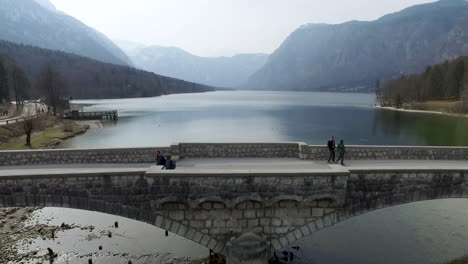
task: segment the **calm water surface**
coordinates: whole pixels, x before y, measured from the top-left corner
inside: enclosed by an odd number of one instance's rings
[[[91,104],[85,111],[103,110],[118,110],[120,118],[117,122],[106,122],[102,130],[89,132],[66,143],[62,147],[82,148],[95,147],[119,147],[164,146],[180,142],[262,142],[299,141],[311,144],[324,144],[330,135],[334,135],[349,144],[406,145],[468,145],[468,118],[450,117],[439,115],[390,111],[373,108],[375,97],[371,94],[350,94],[334,93],[229,91],[197,94],[186,94],[149,98],[106,100],[87,100],[73,101],[76,103]]]
[[[373,95],[364,94],[259,92],[219,92],[200,94],[173,95],[156,98],[76,101],[76,103],[91,104],[84,110],[118,110],[120,118],[117,122],[106,122],[103,129],[89,132],[68,142],[64,147],[112,147],[163,146],[179,142],[257,142],[300,141],[312,144],[324,144],[330,135],[345,139],[348,144],[405,145],[468,145],[468,119],[431,114],[409,113],[375,109]],[[349,220],[305,238],[297,243],[301,248],[294,263],[341,264],[406,264],[435,263],[468,254],[468,199],[421,202],[379,210]],[[206,254],[203,248],[188,241],[181,243],[164,237],[161,229],[130,221],[126,224],[133,232],[129,241],[113,246],[148,254],[167,251],[179,256],[197,257]],[[85,212],[73,219],[113,222],[100,214]],[[136,263],[153,263],[145,258]],[[54,213],[63,209],[52,209]]]

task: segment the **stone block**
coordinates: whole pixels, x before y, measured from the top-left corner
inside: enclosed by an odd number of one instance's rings
[[[274,217],[281,218],[287,217],[288,215],[287,208],[275,208],[274,213]]]
[[[200,243],[203,236],[204,235],[200,232],[195,232],[195,234],[193,238],[193,241],[197,243]]]
[[[243,211],[241,210],[236,209],[232,209],[231,212],[231,218],[235,219],[239,219],[243,218]]]
[[[181,223],[178,223],[174,222],[171,227],[169,231],[175,234],[177,234],[178,231],[181,225],[179,224]]]
[[[289,243],[290,244],[296,241],[298,239],[296,239],[294,234],[292,233],[290,233],[286,235],[286,237]]]
[[[248,225],[249,229],[251,227],[258,227],[259,225],[259,220],[257,219],[251,219],[249,220],[248,221]]]
[[[281,245],[279,241],[280,240],[275,240],[277,239],[271,241],[271,243],[272,247],[273,245],[274,250],[278,251],[279,250],[283,247]]]
[[[307,226],[311,232],[312,233],[313,233],[318,230],[317,225],[316,226],[315,221],[308,223]]]
[[[288,247],[289,243],[287,238],[286,237],[282,237],[279,239],[280,245],[281,243],[281,248],[285,248]]]
[[[179,221],[184,220],[184,211],[182,210],[169,210],[169,218],[173,219],[174,220]]]
[[[322,217],[324,213],[324,209],[322,208],[312,208],[312,217]]]
[[[301,229],[295,229],[297,230],[293,230],[295,231],[293,232],[297,240],[301,239],[304,235],[302,233]]]
[[[269,226],[271,222],[271,219],[269,218],[264,218],[260,219],[260,225],[263,226]]]
[[[256,210],[254,209],[246,209],[244,212],[244,218],[251,219],[256,218]]]
[[[189,226],[193,228],[199,229],[204,228],[204,221],[196,220],[193,220],[189,221]]]
[[[183,237],[185,237],[186,234],[188,229],[187,226],[183,225],[180,225],[179,230],[178,228],[177,234]]]
[[[211,240],[209,236],[207,235],[203,235],[200,241],[200,244],[206,247],[208,247],[210,240]]]
[[[305,224],[305,218],[292,218],[291,221],[291,225],[296,226],[301,226]]]
[[[209,249],[214,250],[216,248],[217,242],[216,240],[212,239],[211,238],[207,246]]]
[[[275,228],[274,229],[274,230],[276,234],[281,234],[279,235],[285,234],[289,231],[289,227],[277,227]]]
[[[225,228],[226,226],[226,221],[225,221],[221,219],[215,219],[213,222],[213,227],[220,227]]]
[[[309,226],[304,225],[306,226],[303,226],[300,228],[304,236],[306,236],[310,234],[311,234],[311,232],[308,227]]]
[[[193,214],[193,218],[196,220],[207,220],[209,217],[209,212],[204,210],[199,210],[201,211],[194,211]]]
[[[267,217],[273,217],[274,210],[272,209],[274,208],[265,208],[264,211],[264,216]]]
[[[273,218],[272,220],[271,218],[271,225],[275,227],[278,227],[282,225],[282,220],[277,218]]]

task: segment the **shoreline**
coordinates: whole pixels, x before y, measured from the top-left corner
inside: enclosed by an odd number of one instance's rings
[[[468,118],[468,114],[459,113],[461,114],[453,113],[438,111],[423,110],[413,109],[402,108],[390,107],[374,106],[375,109],[387,110],[392,111],[406,112],[413,113],[432,114],[443,115],[447,116],[462,117]]]

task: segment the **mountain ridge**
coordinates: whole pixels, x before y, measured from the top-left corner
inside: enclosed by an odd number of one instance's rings
[[[414,6],[392,14],[387,15],[373,21],[350,21],[345,23],[333,25],[327,24],[307,24],[300,27],[293,32],[269,58],[263,67],[249,78],[244,87],[251,89],[293,90],[338,91],[371,91],[377,79],[388,80],[404,74],[411,74],[422,70],[427,66],[468,54],[468,6],[468,2],[463,0],[444,0],[438,2]]]
[[[230,57],[225,56],[221,57],[204,57],[196,55],[177,47],[172,47],[156,45],[152,45],[148,46],[144,45],[138,46],[138,43],[124,43],[117,41],[116,43],[126,52],[136,66],[145,70],[168,76],[202,84],[219,87],[234,88],[239,86],[246,81],[249,76],[258,69],[266,62],[268,55],[260,53],[252,54],[237,54]]]
[[[103,34],[88,26],[78,20],[59,11],[47,0],[2,0],[2,5],[0,5],[0,39],[18,43],[36,46],[48,49],[53,49],[88,57],[110,63],[124,65],[130,65],[131,63],[125,53]]]

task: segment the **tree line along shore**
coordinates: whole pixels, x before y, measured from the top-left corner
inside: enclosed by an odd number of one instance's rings
[[[459,57],[459,58],[439,64],[431,66],[427,66],[424,72],[418,74],[408,75],[403,75],[396,79],[388,81],[384,85],[379,81],[376,82],[376,90],[375,88],[377,103],[382,107],[392,107],[398,109],[407,109],[438,112],[454,114],[468,114],[468,57]]]

